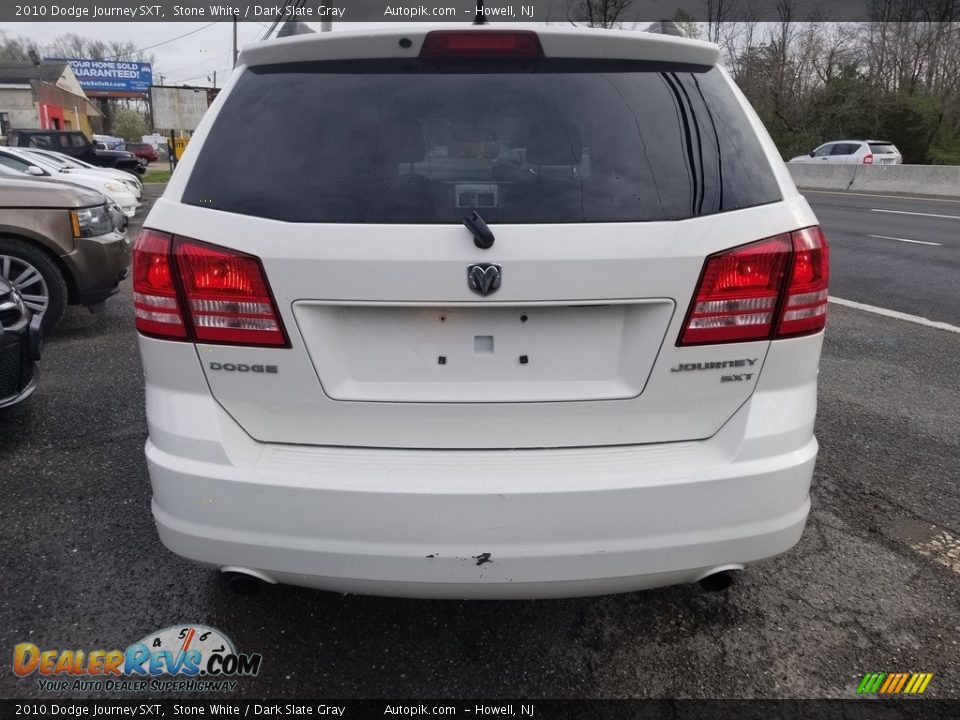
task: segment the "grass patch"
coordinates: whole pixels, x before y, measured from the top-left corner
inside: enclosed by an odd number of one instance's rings
[[[154,171],[149,171],[140,177],[142,183],[163,183],[168,182],[171,176],[171,172],[168,170],[158,170]]]

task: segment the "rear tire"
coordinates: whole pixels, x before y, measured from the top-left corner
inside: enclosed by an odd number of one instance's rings
[[[29,242],[9,237],[0,237],[0,274],[14,285],[21,294],[26,305],[36,313],[40,312],[43,316],[42,325],[44,336],[53,331],[64,315],[68,302],[68,289],[65,278],[56,264],[45,252]]]

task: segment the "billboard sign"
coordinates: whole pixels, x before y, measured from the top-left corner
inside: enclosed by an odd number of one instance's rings
[[[55,61],[66,62],[70,65],[81,87],[88,96],[126,96],[131,94],[146,95],[152,83],[152,68],[151,63],[131,61],[74,59],[62,58],[47,58]]]
[[[205,88],[192,88],[162,87],[154,86],[151,91],[151,104],[153,111],[153,124],[156,129],[167,131],[171,130],[190,131],[195,130],[208,107],[208,96]]]

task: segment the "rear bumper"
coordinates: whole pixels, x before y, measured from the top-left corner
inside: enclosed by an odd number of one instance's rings
[[[611,593],[698,580],[715,569],[745,564],[784,552],[799,540],[809,511],[808,489],[818,446],[813,439],[790,455],[758,461],[683,468],[701,453],[696,447],[654,447],[505,453],[342,450],[308,450],[276,446],[264,448],[259,461],[247,470],[179,461],[148,443],[147,453],[154,490],[153,511],[162,542],[175,553],[209,565],[248,568],[276,581],[337,591],[402,596],[463,598],[544,597]]]
[[[153,489],[153,513],[162,542],[174,553],[211,566],[248,569],[274,581],[339,591],[397,596],[464,598],[557,597],[628,591],[697,580],[714,570],[743,565],[787,551],[800,539],[809,510],[809,488],[818,450],[812,431],[816,405],[816,379],[789,386],[788,372],[765,371],[753,395],[713,437],[700,441],[630,446],[528,450],[405,450],[297,446],[260,443],[250,438],[210,396],[201,372],[193,381],[165,352],[181,352],[176,344],[142,338],[147,378],[147,406],[151,434],[145,450]],[[785,341],[777,352],[819,354],[820,337]]]

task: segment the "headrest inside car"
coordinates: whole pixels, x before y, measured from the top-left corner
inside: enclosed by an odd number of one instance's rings
[[[573,122],[556,119],[538,121],[528,126],[526,141],[526,163],[534,165],[549,165],[570,166],[580,164],[583,154],[582,136],[579,129]]]

